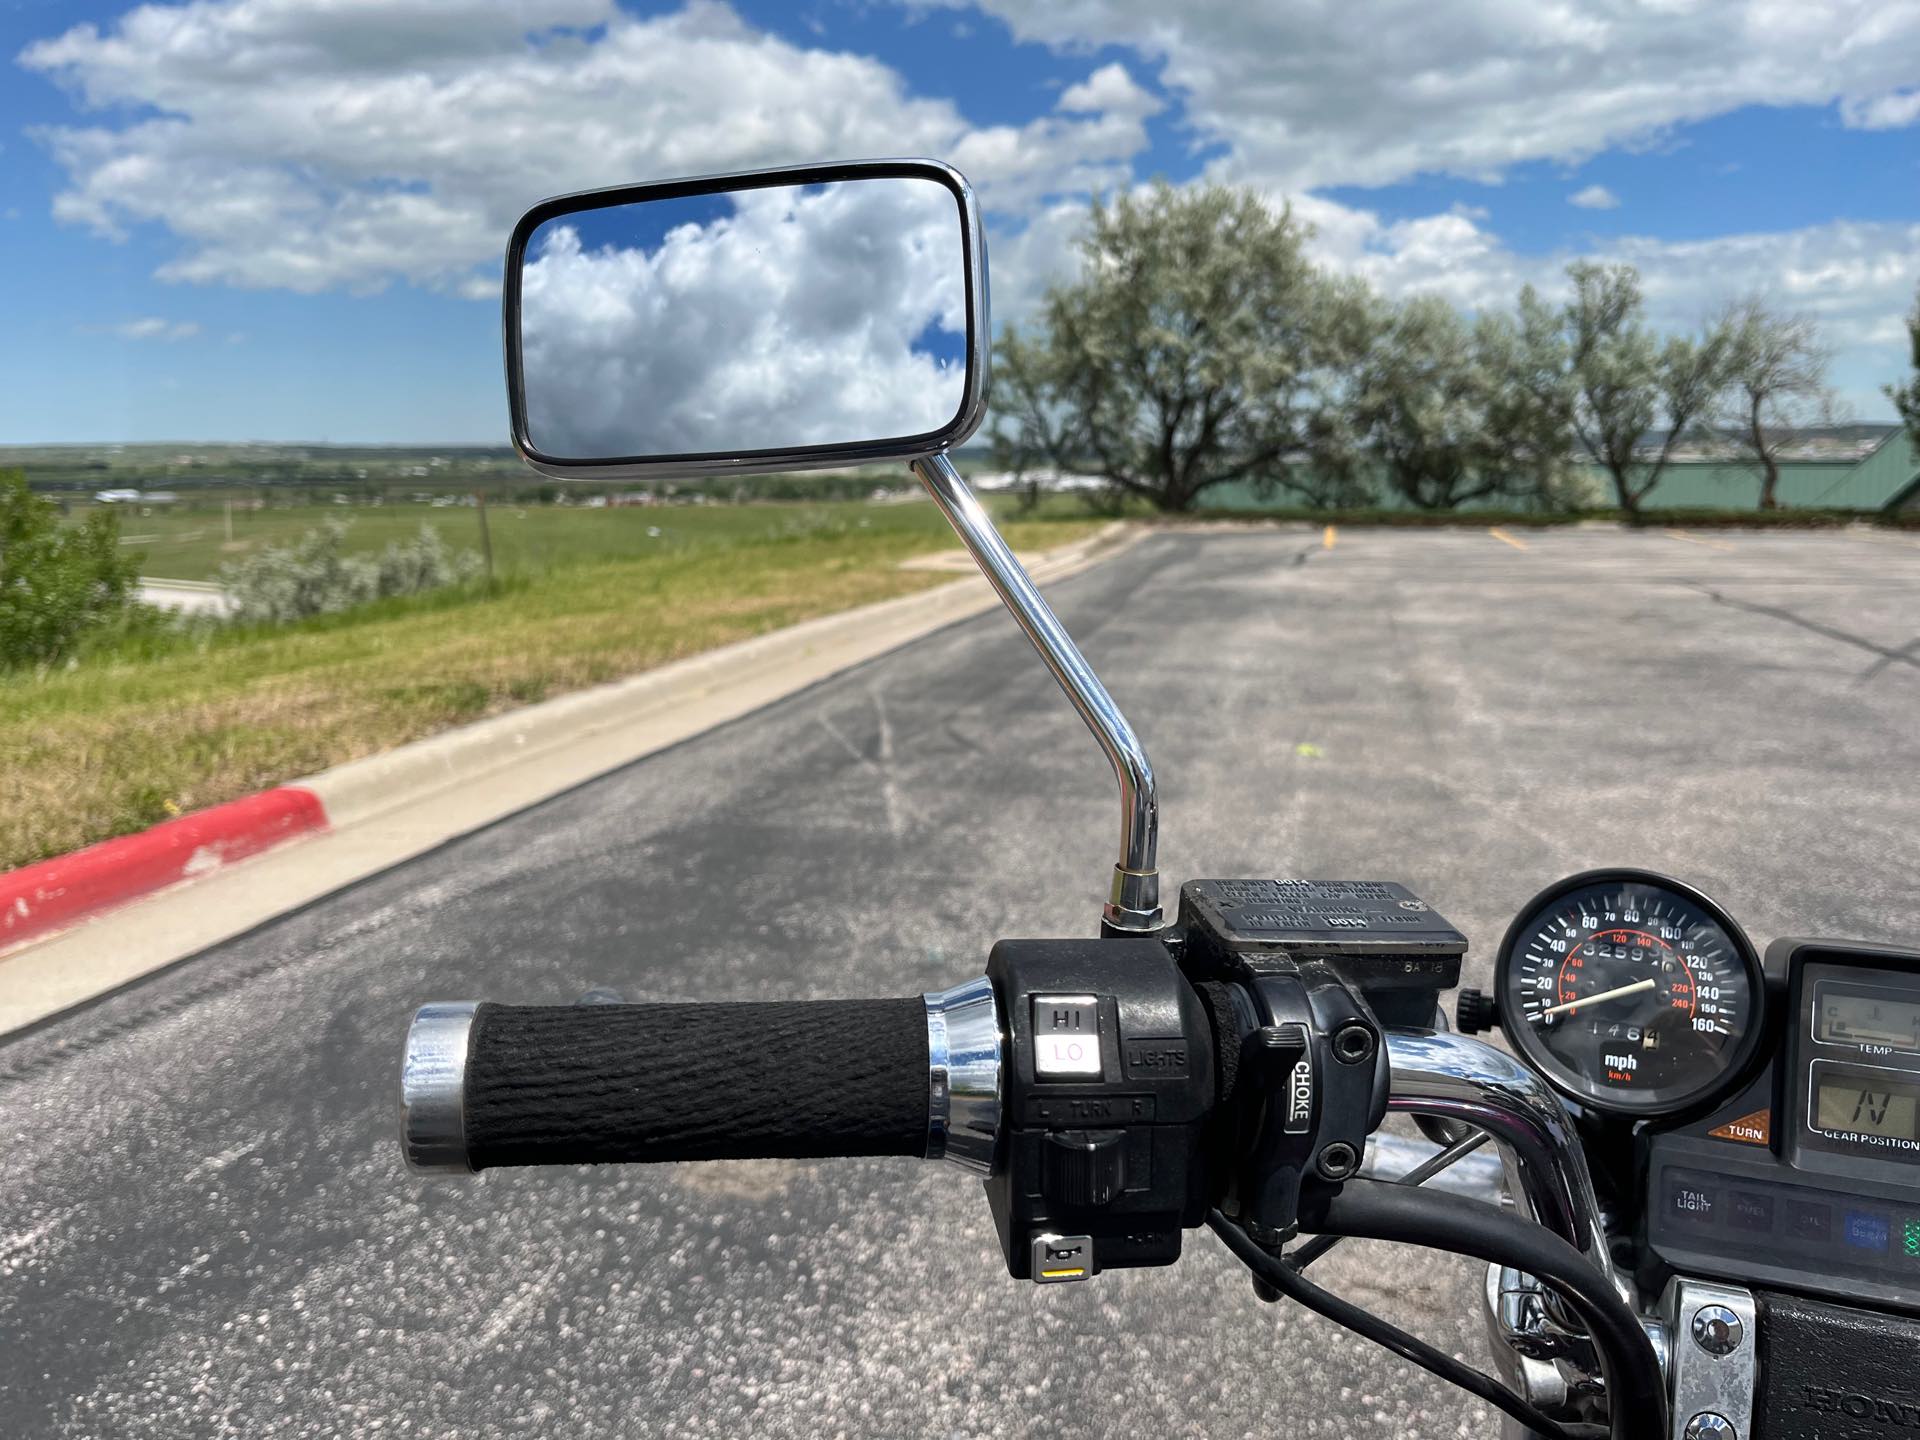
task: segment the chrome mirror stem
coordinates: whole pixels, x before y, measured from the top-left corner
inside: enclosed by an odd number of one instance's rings
[[[1103,914],[1106,928],[1126,932],[1152,932],[1162,925],[1157,866],[1157,793],[1154,775],[1142,743],[1067,631],[1063,627],[944,452],[912,460],[911,467],[1100,744],[1114,770],[1122,794],[1121,851]]]

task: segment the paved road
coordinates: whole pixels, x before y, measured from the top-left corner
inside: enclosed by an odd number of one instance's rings
[[[994,936],[1084,932],[1110,857],[1115,807],[1104,765],[1006,619],[970,621],[229,943],[0,1050],[0,1430],[9,1435],[1056,1435],[1485,1435],[1487,1414],[1321,1321],[1261,1306],[1208,1238],[1178,1268],[1041,1291],[1001,1279],[985,1205],[958,1171],[900,1161],[519,1174],[423,1186],[403,1175],[394,1142],[397,1047],[407,1013],[432,996],[563,1001],[600,982],[639,998],[909,994],[976,973]],[[1762,941],[1789,931],[1913,939],[1920,931],[1912,839],[1920,809],[1920,548],[1902,537],[1553,534],[1512,546],[1484,533],[1344,532],[1332,550],[1306,532],[1164,536],[1056,589],[1056,603],[1149,741],[1166,786],[1164,864],[1171,876],[1296,874],[1405,880],[1469,933],[1480,979],[1504,924],[1534,890],[1564,872],[1609,861],[1663,867],[1707,887]],[[1347,1292],[1477,1356],[1473,1266],[1351,1245],[1324,1263]]]

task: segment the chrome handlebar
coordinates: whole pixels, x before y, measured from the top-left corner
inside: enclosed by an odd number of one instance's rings
[[[1582,1146],[1564,1104],[1539,1076],[1502,1051],[1477,1040],[1448,1032],[1394,1031],[1386,1036],[1391,1072],[1390,1112],[1433,1116],[1465,1123],[1486,1132],[1500,1148],[1515,1189],[1534,1220],[1573,1244],[1604,1273],[1611,1274],[1596,1197]]]

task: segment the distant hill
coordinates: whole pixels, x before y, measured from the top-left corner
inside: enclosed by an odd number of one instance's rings
[[[1870,453],[1901,427],[1895,423],[1859,422],[1812,427],[1794,432],[1782,454],[1783,459],[1844,462],[1856,460]],[[1721,458],[1738,443],[1732,432],[1719,432],[1725,439],[1696,437],[1676,448],[1675,457],[1682,460]],[[1665,444],[1666,431],[1652,431],[1640,448],[1640,453],[1655,453]]]

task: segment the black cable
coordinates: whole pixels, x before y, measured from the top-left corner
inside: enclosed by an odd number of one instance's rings
[[[1208,1225],[1255,1275],[1288,1298],[1433,1373],[1439,1378],[1482,1399],[1548,1440],[1578,1440],[1575,1434],[1484,1373],[1347,1300],[1317,1286],[1282,1259],[1261,1248],[1241,1226],[1214,1209],[1207,1216]]]
[[[1444,1193],[1370,1181],[1349,1181],[1338,1194],[1317,1198],[1309,1214],[1303,1206],[1302,1223],[1315,1231],[1412,1244],[1476,1257],[1529,1274],[1555,1290],[1583,1321],[1599,1355],[1607,1389],[1611,1434],[1619,1440],[1667,1431],[1665,1387],[1652,1345],[1632,1310],[1614,1289],[1610,1278],[1567,1242],[1538,1224],[1501,1212],[1486,1204]]]
[[[1476,1130],[1453,1142],[1405,1174],[1392,1178],[1390,1183],[1417,1187],[1475,1151],[1490,1139],[1488,1132]],[[1335,1235],[1321,1235],[1287,1253],[1286,1260],[1301,1272],[1346,1237]]]

